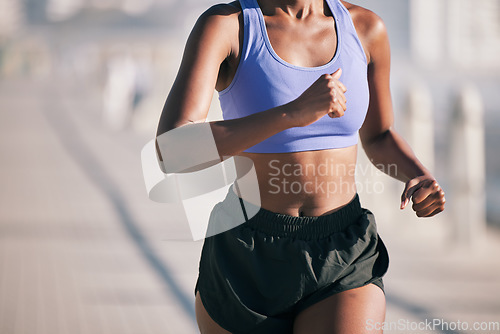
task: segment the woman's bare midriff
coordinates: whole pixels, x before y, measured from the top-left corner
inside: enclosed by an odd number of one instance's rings
[[[346,148],[287,153],[243,153],[239,156],[250,158],[253,162],[256,171],[260,193],[261,207],[270,211],[295,216],[321,216],[335,211],[347,204],[353,199],[356,193],[355,173],[357,153],[357,144]]]

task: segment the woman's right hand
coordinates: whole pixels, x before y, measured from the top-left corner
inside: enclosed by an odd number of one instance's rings
[[[301,127],[306,126],[318,120],[326,114],[333,118],[342,117],[346,109],[346,100],[345,96],[346,88],[343,83],[339,80],[343,71],[339,68],[337,71],[331,74],[325,74],[321,76],[305,91],[296,99],[291,102],[287,105],[291,122],[294,127]]]

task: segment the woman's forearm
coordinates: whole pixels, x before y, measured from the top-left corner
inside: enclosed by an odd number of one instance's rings
[[[418,159],[415,155],[409,144],[394,130],[390,129],[368,142],[363,142],[363,147],[370,161],[379,169],[389,175],[401,181],[406,182],[419,176],[432,174]]]
[[[204,123],[185,123],[168,131],[162,130],[161,121],[158,128],[156,142],[157,154],[161,169],[166,173],[192,171],[207,167],[221,161],[225,158],[236,155],[249,148],[278,133],[295,125],[288,112],[292,109],[291,103],[281,106],[247,116],[242,118]]]
[[[211,122],[210,124],[220,157],[234,156],[251,147],[276,134],[293,126],[288,115],[288,106],[284,105],[241,118],[229,120]]]

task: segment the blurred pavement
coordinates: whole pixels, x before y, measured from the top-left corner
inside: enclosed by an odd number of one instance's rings
[[[52,83],[45,80],[12,79],[0,82],[0,231],[0,334],[139,333],[196,333],[193,290],[196,279],[201,242],[189,241],[189,230],[169,220],[169,207],[149,201],[143,183],[140,162],[140,149],[154,135],[145,138],[130,131],[109,131],[102,122],[101,107],[102,102],[98,87],[84,86],[73,80],[52,77]],[[448,239],[446,231],[453,224],[444,218],[399,224],[410,212],[386,213],[368,206],[375,213],[381,234],[389,250],[391,265],[385,280],[388,304],[386,321],[390,322],[407,321],[416,323],[436,319],[466,323],[471,327],[474,322],[491,321],[500,322],[500,231],[490,229],[486,238],[473,248],[457,246]],[[500,333],[500,330],[400,330],[387,333]],[[395,196],[389,204],[397,211],[398,200]]]

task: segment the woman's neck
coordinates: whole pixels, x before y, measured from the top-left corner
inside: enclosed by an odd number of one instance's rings
[[[295,18],[303,19],[307,17],[312,14],[321,13],[325,13],[325,4],[323,0],[259,0],[259,5],[265,15],[284,15],[289,16]]]

